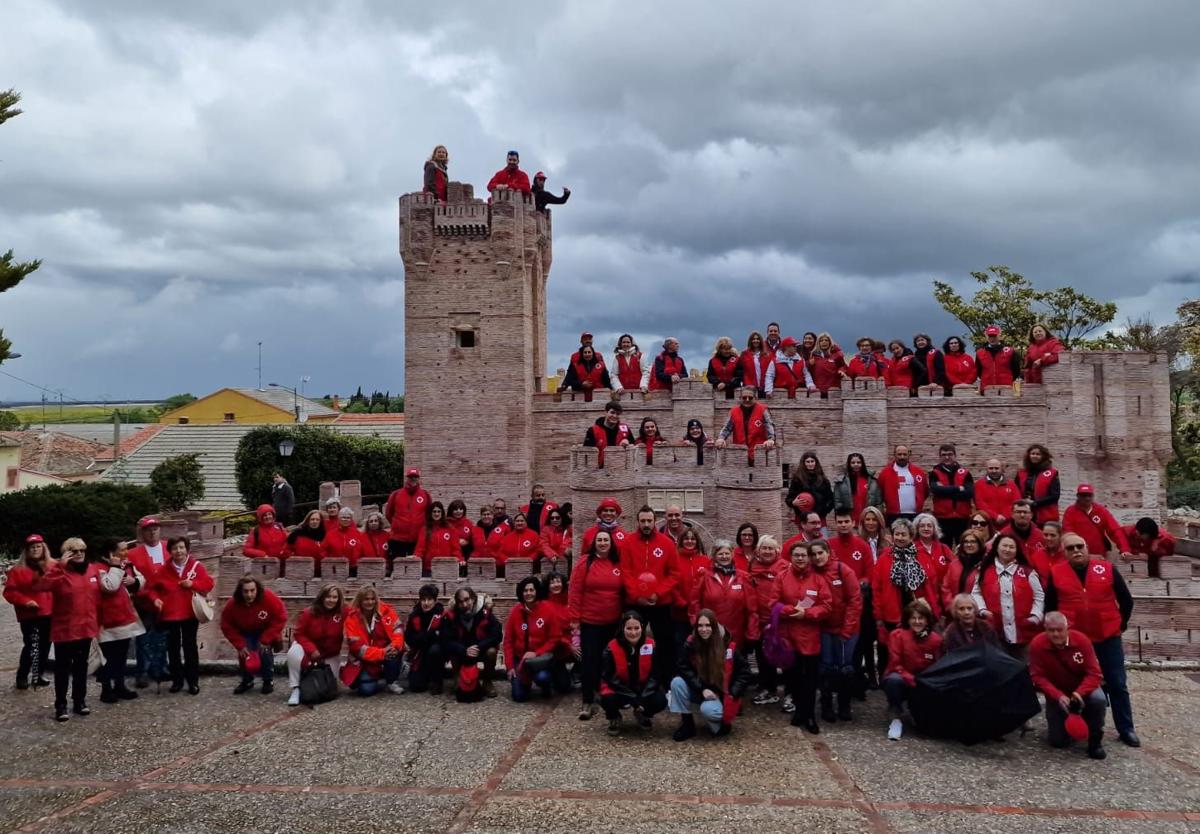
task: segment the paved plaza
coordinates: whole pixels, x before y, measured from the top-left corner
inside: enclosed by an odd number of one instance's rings
[[[898,743],[886,741],[882,696],[874,692],[852,723],[831,725],[816,738],[791,727],[776,707],[751,707],[729,738],[672,742],[675,719],[662,716],[651,733],[609,738],[603,720],[579,723],[577,698],[518,706],[504,697],[472,706],[429,695],[347,697],[315,709],[285,707],[282,694],[232,696],[232,677],[204,677],[200,696],[143,693],[138,701],[108,707],[91,697],[92,715],[59,726],[52,719],[52,693],[9,689],[20,639],[7,606],[0,622],[4,687],[0,694],[0,831],[86,832],[90,834],[145,832],[569,832],[856,832],[1200,832],[1200,684],[1183,672],[1133,672],[1131,686],[1144,748],[1132,751],[1110,738],[1106,762],[1090,762],[1080,749],[1052,751],[1041,740],[1045,724],[1038,718],[1029,736],[971,748],[910,735]]]

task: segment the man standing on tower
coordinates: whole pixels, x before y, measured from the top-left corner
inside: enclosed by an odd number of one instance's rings
[[[509,150],[507,156],[507,165],[493,176],[489,182],[487,188],[490,193],[497,190],[512,189],[520,191],[526,195],[530,195],[532,191],[528,175],[519,168],[519,153],[514,150]]]
[[[678,340],[669,336],[663,343],[663,350],[654,360],[653,364],[644,373],[642,389],[647,390],[663,390],[672,391],[674,384],[686,378],[687,372],[684,361],[678,354],[679,346]]]
[[[544,211],[547,205],[558,205],[565,204],[571,195],[571,190],[564,186],[562,197],[556,196],[545,189],[546,175],[539,170],[535,175],[532,188],[535,201],[535,206],[538,211]]]

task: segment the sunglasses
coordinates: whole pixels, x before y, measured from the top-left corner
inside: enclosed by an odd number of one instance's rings
[[[986,527],[989,522],[982,520],[973,520],[969,523],[971,527]]]
[[[1064,547],[1064,551],[1081,551],[1086,549],[1086,544],[1071,544]]]

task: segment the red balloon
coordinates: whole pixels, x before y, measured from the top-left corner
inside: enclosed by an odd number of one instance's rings
[[[262,660],[260,654],[256,651],[251,651],[244,660],[243,666],[246,673],[252,675],[257,674],[261,669]]]
[[[1065,730],[1070,737],[1077,741],[1082,741],[1088,737],[1089,731],[1086,721],[1080,714],[1074,713],[1070,713],[1065,720],[1064,725]]]
[[[793,500],[793,506],[803,512],[808,512],[814,509],[815,505],[815,500],[812,494],[806,492],[802,492]]]
[[[648,593],[654,588],[657,582],[657,576],[653,573],[648,571],[639,575],[638,580],[640,589]]]

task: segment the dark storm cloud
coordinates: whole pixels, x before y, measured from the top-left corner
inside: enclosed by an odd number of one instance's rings
[[[555,261],[549,296],[550,365],[560,367],[584,328],[608,351],[619,332],[631,331],[649,353],[668,331],[682,340],[688,361],[701,364],[719,334],[743,345],[747,332],[776,317],[790,333],[827,329],[846,347],[863,331],[887,338],[929,329],[937,339],[959,328],[930,299],[930,280],[951,279],[970,291],[968,271],[1003,262],[1045,285],[1071,284],[1121,303],[1121,315],[1165,315],[1193,289],[1200,252],[1200,178],[1193,158],[1200,127],[1200,63],[1194,48],[1200,7],[1179,1],[1147,7],[1023,2],[998,5],[884,2],[857,9],[833,2],[787,7],[765,1],[702,9],[693,4],[543,3],[496,7],[361,2],[163,3],[155,0],[18,2],[7,18],[14,29],[0,58],[0,86],[22,89],[26,114],[0,128],[0,247],[47,260],[42,271],[0,301],[0,322],[25,356],[12,371],[79,394],[157,394],[253,382],[256,341],[264,341],[269,376],[311,375],[321,391],[364,385],[398,389],[402,374],[402,272],[396,252],[395,197],[418,186],[421,163],[437,141],[451,146],[451,176],[482,186],[510,146],[521,149],[525,168],[547,170],[552,188],[573,187],[573,201],[555,213]],[[0,396],[31,394],[5,378]]]

